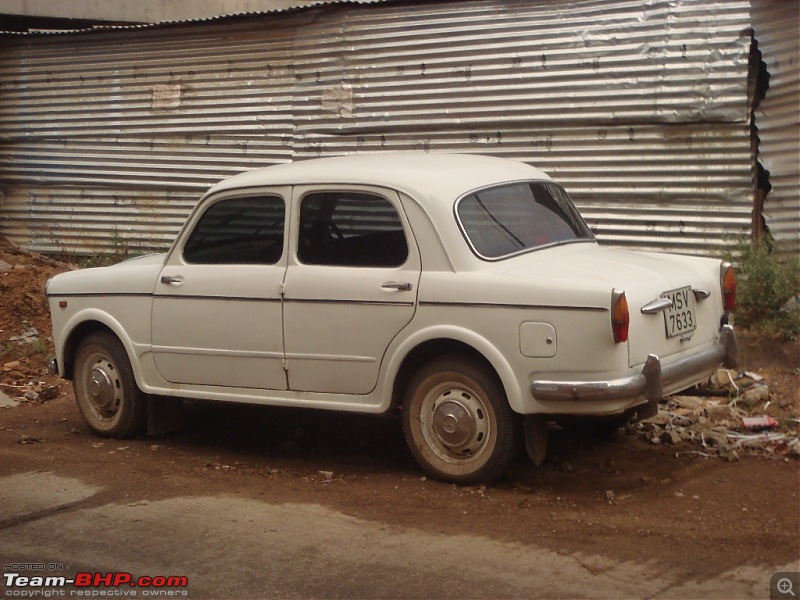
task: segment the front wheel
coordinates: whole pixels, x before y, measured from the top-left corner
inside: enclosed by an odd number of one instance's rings
[[[457,484],[486,483],[502,475],[508,470],[518,451],[520,437],[519,420],[508,404],[504,390],[494,373],[475,360],[468,357],[454,355],[434,359],[417,372],[406,389],[403,406],[403,429],[408,446],[420,466],[432,477]]]
[[[87,336],[80,344],[76,353],[73,374],[73,385],[76,399],[80,412],[91,430],[97,434],[106,437],[123,438],[133,436],[143,432],[146,422],[146,397],[137,387],[130,362],[124,348],[119,340],[111,334],[104,332],[96,332]]]

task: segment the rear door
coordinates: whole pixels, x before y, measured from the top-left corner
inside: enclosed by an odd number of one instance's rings
[[[323,189],[297,186],[294,191],[295,222],[297,229],[286,277],[284,304],[284,324],[289,387],[298,391],[356,394],[367,394],[375,387],[383,356],[392,339],[412,320],[416,307],[417,288],[420,276],[420,257],[397,193],[382,189],[333,187]]]

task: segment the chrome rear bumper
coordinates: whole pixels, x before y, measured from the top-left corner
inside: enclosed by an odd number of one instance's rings
[[[728,368],[736,368],[738,356],[738,344],[732,325],[723,325],[717,342],[710,348],[704,351],[679,360],[666,366],[662,366],[660,358],[654,354],[649,355],[641,371],[634,375],[613,380],[597,381],[558,381],[536,380],[531,385],[531,393],[537,401],[567,401],[572,400],[591,401],[616,400],[642,396],[650,402],[658,402],[664,395],[664,388],[691,378],[696,375],[712,371],[721,364]]]

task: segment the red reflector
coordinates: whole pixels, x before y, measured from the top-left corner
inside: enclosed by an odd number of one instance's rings
[[[734,311],[736,303],[737,287],[735,273],[733,267],[728,266],[723,273],[722,282],[722,292],[723,306],[726,311]]]
[[[612,315],[612,328],[615,343],[627,342],[628,338],[630,318],[627,300],[624,292],[620,293],[615,293],[613,298]]]
[[[68,304],[68,302],[64,300],[60,301],[59,302],[59,307],[62,308],[67,308]]]

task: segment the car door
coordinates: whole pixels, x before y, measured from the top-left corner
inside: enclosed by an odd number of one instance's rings
[[[153,353],[157,369],[167,381],[178,384],[285,390],[287,385],[283,363],[284,355],[282,326],[281,287],[286,269],[287,210],[289,187],[261,192],[230,193],[211,199],[191,221],[168,258],[156,284],[152,316]]]
[[[412,320],[416,306],[417,288],[420,276],[420,257],[397,193],[393,191],[364,188],[326,188],[296,187],[293,193],[294,221],[296,232],[286,278],[284,297],[284,325],[289,388],[296,391],[358,394],[367,394],[375,387],[383,356],[392,339]]]

